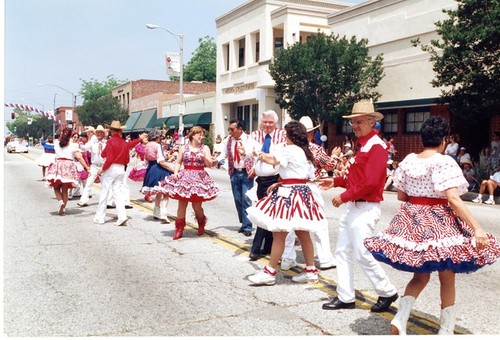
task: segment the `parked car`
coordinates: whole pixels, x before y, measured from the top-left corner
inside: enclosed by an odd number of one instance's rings
[[[8,143],[6,148],[8,153],[14,153],[12,152],[19,153],[28,153],[28,144],[26,141],[18,140],[13,140]]]

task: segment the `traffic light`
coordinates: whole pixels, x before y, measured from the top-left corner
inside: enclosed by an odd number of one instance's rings
[[[14,120],[15,118],[15,112],[12,112],[11,115],[11,119]]]

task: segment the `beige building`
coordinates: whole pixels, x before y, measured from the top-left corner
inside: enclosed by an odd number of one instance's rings
[[[227,122],[234,117],[244,120],[246,131],[252,131],[259,128],[259,113],[265,110],[274,109],[280,116],[280,122],[285,121],[285,114],[275,102],[274,83],[268,72],[269,65],[277,50],[295,42],[306,41],[307,37],[318,32],[330,33],[327,16],[347,8],[351,5],[320,0],[316,1],[296,0],[283,1],[279,0],[250,0],[216,19],[217,33],[217,73],[215,122],[215,134],[226,135]]]

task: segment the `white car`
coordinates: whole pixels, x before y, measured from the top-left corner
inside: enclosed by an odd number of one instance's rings
[[[13,140],[15,141],[10,141],[7,145],[7,152],[10,153],[14,153],[12,152],[19,153],[28,153],[28,144],[27,142],[23,142],[19,140]]]

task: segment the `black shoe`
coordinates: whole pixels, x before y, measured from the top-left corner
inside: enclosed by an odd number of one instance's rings
[[[107,205],[106,208],[109,209],[115,209],[116,207],[111,205]]]
[[[250,261],[255,261],[261,258],[261,256],[257,254],[253,253],[250,253],[249,258]]]
[[[342,302],[340,299],[336,298],[334,298],[331,302],[323,304],[322,307],[322,309],[329,310],[348,309],[354,309],[355,307],[355,302],[347,303]]]
[[[125,205],[125,209],[133,209],[133,206],[129,205]]]
[[[248,237],[252,235],[252,232],[250,231],[243,231],[244,236],[247,236]]]
[[[392,296],[388,297],[379,297],[377,303],[372,306],[371,308],[371,312],[382,313],[380,312],[385,312],[390,308],[391,304],[397,300],[398,299],[398,295],[397,293]]]

